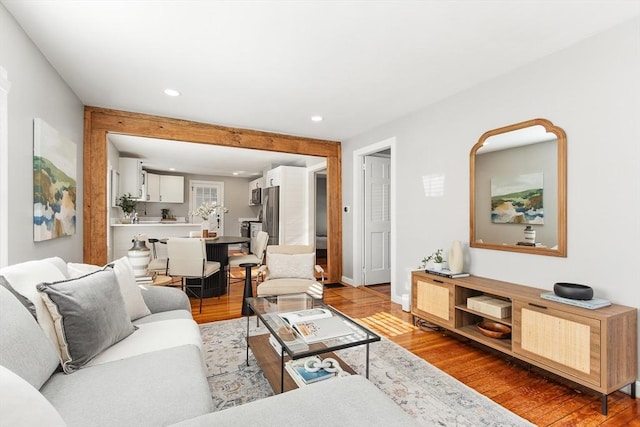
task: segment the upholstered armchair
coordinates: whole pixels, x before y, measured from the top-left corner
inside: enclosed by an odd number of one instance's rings
[[[301,245],[268,245],[266,251],[266,261],[258,271],[257,297],[298,293],[307,293],[315,298],[322,299],[324,283],[324,271],[321,266],[315,264],[315,252],[313,246]],[[315,276],[317,271],[322,276],[319,283]]]

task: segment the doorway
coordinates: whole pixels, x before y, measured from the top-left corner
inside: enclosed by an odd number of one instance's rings
[[[393,137],[354,151],[353,156],[353,250],[353,286],[379,283],[380,275],[377,280],[369,271],[375,266],[373,270],[388,271],[384,273],[391,285],[392,301],[395,295],[394,288],[395,266],[391,254],[395,254],[396,240],[396,217],[395,213],[396,207],[395,200],[396,196],[395,179],[397,169],[394,158],[396,138]],[[382,158],[389,162],[387,172],[386,195],[377,199],[387,200],[384,204],[388,210],[381,216],[388,219],[387,223],[388,231],[382,233],[375,237],[378,247],[387,252],[371,252],[377,254],[377,264],[371,264],[373,254],[367,255],[367,246],[371,246],[372,237],[365,237],[372,229],[372,224],[367,228],[365,217],[366,205],[372,198],[366,198],[367,187],[364,170],[366,157]],[[381,237],[386,234],[386,241]],[[370,262],[367,266],[367,256]],[[372,280],[367,279],[368,274]],[[377,185],[382,185],[379,181]]]
[[[363,257],[363,282],[364,286],[390,283],[391,278],[390,267],[390,237],[391,233],[390,212],[390,150],[386,149],[380,152],[371,154],[363,157],[363,213],[362,217],[364,245]]]

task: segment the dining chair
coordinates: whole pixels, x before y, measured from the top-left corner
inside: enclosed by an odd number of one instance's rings
[[[139,234],[138,239],[144,240],[148,248],[150,244],[151,256],[150,261],[147,269],[150,273],[154,273],[166,275],[168,266],[167,265],[167,258],[158,258],[157,253],[156,243],[159,243],[159,239],[155,238],[150,238],[145,234]]]
[[[187,295],[190,293],[195,297],[199,297],[200,301],[200,305],[199,312],[202,313],[202,307],[205,279],[219,272],[220,268],[220,263],[215,261],[207,261],[205,240],[201,238],[169,238],[167,242],[168,258],[168,274],[173,277],[178,275],[181,279],[181,286]],[[184,279],[200,279],[200,285],[186,283]],[[197,295],[192,288],[199,288],[199,292]]]
[[[264,256],[269,237],[268,233],[264,231],[259,231],[256,236],[256,243],[251,253],[244,255],[234,255],[229,257],[228,264],[229,269],[227,273],[229,285],[231,282],[231,278],[230,267],[240,267],[240,264],[251,263],[257,264],[257,266],[261,266],[263,264]],[[245,281],[241,279],[237,281]]]

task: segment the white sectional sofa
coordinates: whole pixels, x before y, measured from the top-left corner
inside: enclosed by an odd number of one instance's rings
[[[322,383],[214,413],[201,350],[202,344],[199,329],[191,315],[189,302],[184,293],[176,289],[163,287],[137,287],[127,260],[123,258],[110,268],[65,263],[60,257],[42,260],[31,261],[0,269],[0,426],[82,426],[162,426],[178,424],[185,426],[235,425],[239,423],[258,426],[317,425],[416,425],[415,421],[366,379],[356,376]],[[314,402],[322,402],[322,410],[314,409]]]

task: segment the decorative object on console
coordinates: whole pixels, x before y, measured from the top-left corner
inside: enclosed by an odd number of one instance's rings
[[[554,284],[554,293],[558,296],[564,298],[579,300],[589,300],[593,299],[594,293],[592,288],[586,285],[563,282],[558,282]]]
[[[143,239],[140,235],[135,235],[133,239],[133,246],[128,250],[127,254],[130,264],[132,265],[135,277],[146,276],[148,272],[147,268],[150,261],[150,249],[146,246],[144,237]]]
[[[467,298],[467,307],[480,313],[502,319],[511,317],[512,313],[512,303],[503,299],[497,298],[487,295],[480,295],[482,296],[471,297]]]
[[[484,321],[478,323],[477,326],[478,329],[482,334],[491,338],[502,339],[508,338],[511,334],[511,329],[509,326],[496,322],[484,320]]]
[[[429,262],[432,262],[432,270],[438,271],[442,270],[442,266],[444,259],[442,254],[444,249],[437,249],[435,252],[428,256],[423,258],[418,268],[421,269],[426,270],[426,266],[427,266]]]
[[[448,261],[448,267],[450,272],[454,275],[459,274],[463,272],[464,263],[462,247],[461,242],[456,239],[453,243],[449,252]]]
[[[536,231],[533,229],[531,225],[527,225],[524,230],[524,242],[531,244],[535,244]]]
[[[612,305],[611,301],[603,299],[598,298],[594,298],[589,300],[581,300],[561,297],[551,292],[540,293],[541,298],[553,301],[588,309],[593,310]]]

